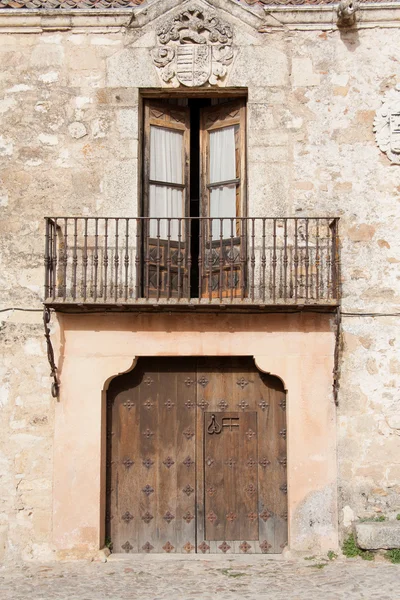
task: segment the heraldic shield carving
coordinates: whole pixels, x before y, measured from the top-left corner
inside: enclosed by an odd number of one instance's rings
[[[381,107],[377,110],[374,122],[374,130],[377,143],[381,151],[385,152],[390,160],[396,164],[400,164],[400,84],[398,84],[395,89],[388,91],[383,98]]]
[[[175,87],[182,85],[189,87],[198,87],[208,83],[215,85],[227,74],[227,66],[233,61],[233,50],[232,45],[233,35],[231,27],[222,21],[214,14],[194,5],[182,11],[161,25],[157,30],[158,45],[153,51],[153,59],[162,79],[165,83]]]

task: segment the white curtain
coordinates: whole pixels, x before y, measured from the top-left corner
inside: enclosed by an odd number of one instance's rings
[[[183,133],[152,126],[150,130],[150,179],[160,182],[177,183],[183,183]],[[157,221],[152,219],[150,223],[150,237],[159,237],[166,240],[168,236],[168,223],[167,218],[171,218],[169,232],[172,240],[178,240],[179,226],[178,218],[183,216],[183,190],[169,187],[151,184],[149,196],[149,217],[161,217],[158,227]],[[181,233],[183,233],[184,227],[182,222],[181,227]]]
[[[231,126],[210,132],[210,184],[215,183],[236,179],[235,135],[235,126]],[[236,185],[231,184],[214,188],[210,190],[210,217],[218,217],[212,224],[212,235],[214,240],[220,239],[221,225],[220,218],[224,218],[222,232],[223,238],[227,238],[231,237],[232,225],[231,217],[236,217]],[[233,221],[233,235],[235,235],[236,227],[236,223]]]

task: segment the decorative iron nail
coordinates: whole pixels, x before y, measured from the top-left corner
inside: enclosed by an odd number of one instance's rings
[[[148,483],[142,490],[145,494],[146,496],[150,496],[154,491],[154,490]]]
[[[256,436],[256,432],[249,428],[247,432],[245,434],[247,438],[249,441],[254,437]]]
[[[163,517],[163,519],[169,524],[173,519],[174,521],[175,517],[170,511],[167,511]]]
[[[194,408],[195,404],[192,400],[191,401],[190,399],[185,402],[185,406],[189,409],[190,409]]]
[[[168,410],[173,409],[171,408],[175,405],[170,399],[166,399],[168,400],[164,403],[164,405],[167,409]]]
[[[268,550],[272,547],[271,544],[268,543],[267,540],[265,540],[261,543],[260,544],[260,549],[261,549],[263,553],[267,553]]]
[[[284,467],[288,466],[287,465],[287,459],[286,457],[282,457],[278,459],[279,464],[280,464]]]
[[[221,545],[218,546],[219,549],[224,553],[225,553],[231,548],[227,543],[225,540]]]
[[[184,383],[185,383],[187,387],[189,387],[195,382],[189,377],[185,379]]]
[[[260,514],[260,518],[265,522],[272,516],[271,512],[266,509],[264,509]]]
[[[288,514],[286,510],[285,513],[284,511],[281,515],[281,518],[285,520],[286,522],[288,519]]]
[[[207,378],[203,375],[203,377],[202,375],[198,381],[198,384],[205,388],[209,382]]]
[[[258,403],[260,404],[258,404],[262,411],[265,411],[269,406],[269,404],[263,399]]]
[[[214,524],[215,522],[218,518],[216,514],[211,510],[207,515],[207,519],[210,523]]]
[[[279,405],[284,412],[286,409],[286,399],[284,399],[280,401]]]
[[[251,545],[250,545],[245,541],[243,541],[239,546],[240,550],[244,553],[246,553],[251,549]]]
[[[263,466],[261,467],[265,468],[271,464],[269,460],[265,458],[261,458],[259,462],[260,466]]]
[[[237,385],[243,389],[247,386],[249,382],[242,377],[243,378],[238,379],[237,381]]]
[[[251,483],[250,484],[246,486],[245,491],[251,496],[255,495],[255,494],[257,491],[257,489],[255,485]]]
[[[128,469],[135,464],[133,460],[129,458],[125,458],[123,461],[124,466]]]
[[[133,548],[133,546],[128,542],[130,541],[127,541],[121,546],[123,550],[127,553],[129,553]]]
[[[218,403],[218,407],[219,407],[221,411],[225,411],[228,407],[228,403],[224,400],[222,400]]]
[[[129,412],[135,405],[135,403],[130,400],[130,399],[123,403],[123,406],[127,408]]]
[[[204,540],[198,547],[200,551],[204,554],[210,549],[210,547]]]
[[[142,547],[143,550],[147,553],[149,553],[154,547],[149,543],[151,542],[146,542]]]
[[[225,464],[231,468],[233,468],[236,464],[236,460],[232,458],[229,458],[229,459],[225,461]]]
[[[150,386],[153,382],[153,381],[150,376],[148,376],[143,380],[143,384],[144,383],[148,386]]]
[[[250,521],[253,522],[257,520],[258,518],[258,514],[254,512],[249,512],[247,516]]]
[[[172,465],[176,464],[175,463],[172,458],[168,456],[163,462],[163,464],[169,469]]]
[[[200,402],[196,405],[204,411],[207,407],[208,407],[209,403],[203,399],[202,398],[201,402]]]
[[[207,457],[205,462],[208,467],[212,467],[214,464],[215,460],[211,457]]]
[[[150,469],[151,467],[154,463],[150,458],[145,458],[142,463],[145,468]]]
[[[127,523],[128,523],[134,518],[132,514],[128,511],[127,511],[122,515],[121,519]]]
[[[230,522],[232,522],[236,520],[237,518],[237,514],[231,511],[226,515],[226,519]]]
[[[147,438],[148,439],[149,439],[155,434],[148,428],[143,432],[143,436]]]
[[[194,488],[192,488],[188,483],[182,491],[188,496],[189,496],[194,492]]]
[[[189,541],[183,546],[183,548],[187,553],[191,553],[195,548]]]
[[[191,514],[190,511],[186,511],[188,512],[182,517],[184,521],[189,524],[194,518],[194,515]]]
[[[174,547],[168,540],[167,543],[162,547],[165,552],[170,553],[174,550]]]
[[[190,427],[183,431],[183,435],[185,436],[187,440],[190,440],[195,434],[194,430]]]
[[[247,408],[248,408],[249,404],[243,399],[238,403],[238,407],[243,411]]]
[[[184,460],[182,464],[189,468],[194,464],[194,461],[189,457],[191,456],[187,456],[185,460]]]
[[[140,518],[147,524],[149,524],[153,518],[153,517],[148,511]]]
[[[207,488],[207,492],[210,497],[212,497],[216,494],[216,490],[217,491],[215,487],[211,486]]]
[[[249,468],[253,468],[257,463],[253,458],[249,458],[246,463],[247,467]]]
[[[282,438],[286,440],[286,438],[287,430],[285,429],[281,429],[283,430],[280,430],[279,434]]]
[[[287,494],[287,484],[284,484],[280,486],[280,490],[285,494]]]

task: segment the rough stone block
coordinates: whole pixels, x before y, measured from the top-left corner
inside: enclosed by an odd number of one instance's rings
[[[357,523],[355,526],[356,538],[358,546],[363,549],[373,550],[380,549],[387,549],[400,548],[400,521],[388,521],[384,522],[367,522]]]

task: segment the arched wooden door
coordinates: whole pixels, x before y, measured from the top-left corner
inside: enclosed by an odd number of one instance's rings
[[[107,399],[107,536],[111,541],[114,552],[151,553],[281,553],[287,542],[286,411],[286,396],[280,379],[258,372],[251,357],[221,358],[141,358],[133,371],[118,377],[110,384]]]

